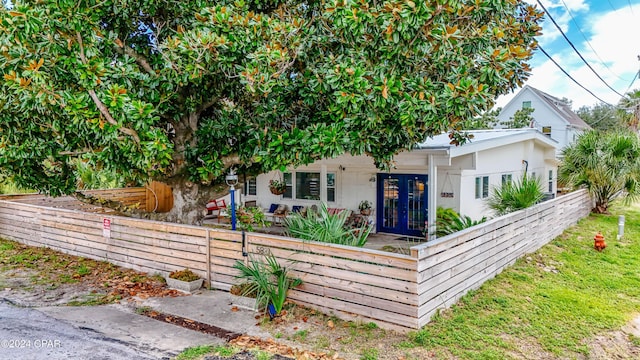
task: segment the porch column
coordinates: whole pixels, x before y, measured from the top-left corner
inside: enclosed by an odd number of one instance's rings
[[[436,229],[437,193],[437,168],[433,154],[429,154],[429,166],[428,189],[428,215],[427,219],[428,223],[427,239],[428,241],[436,239],[435,233]]]

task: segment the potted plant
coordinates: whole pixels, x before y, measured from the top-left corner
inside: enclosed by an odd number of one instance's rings
[[[272,179],[269,183],[269,188],[272,193],[276,195],[281,195],[285,193],[286,189],[286,183],[284,180],[276,179]]]
[[[362,215],[368,216],[371,214],[372,206],[371,202],[368,201],[368,200],[365,200],[361,201],[358,207]]]
[[[192,292],[200,288],[203,283],[203,279],[186,267],[185,269],[178,271],[172,271],[166,279],[168,287],[186,292]]]

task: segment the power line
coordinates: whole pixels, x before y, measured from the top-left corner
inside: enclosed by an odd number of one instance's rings
[[[597,96],[590,90],[585,87],[576,80],[565,70],[540,46],[537,47],[556,65],[567,77],[568,77],[575,83],[594,97],[603,103],[613,106],[613,105],[603,100]]]
[[[620,93],[610,86],[591,66],[584,58],[581,54],[573,44],[568,38],[564,32],[553,18],[546,8],[541,2],[540,0],[537,0],[538,3],[542,8],[549,18],[560,32],[564,38],[574,50],[591,71],[610,89],[620,96],[624,98],[624,95]]]
[[[634,15],[633,8],[630,0],[628,0],[629,7],[631,11],[632,15]]]
[[[609,3],[611,7],[614,11],[617,11],[613,5],[610,0],[608,0]]]
[[[612,69],[607,65],[594,48],[584,33],[575,19],[572,13],[564,0],[562,0],[562,2],[564,6],[571,18],[576,27],[588,45],[599,60],[602,65],[609,70],[609,72],[618,78],[622,80],[626,80],[612,71]]]

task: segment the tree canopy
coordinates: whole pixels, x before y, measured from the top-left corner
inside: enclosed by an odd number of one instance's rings
[[[450,131],[453,141],[461,141],[460,123],[491,108],[496,97],[520,86],[530,73],[528,62],[536,45],[541,12],[521,0],[355,1],[272,0],[194,1],[121,0],[117,1],[38,0],[13,2],[0,10],[0,108],[0,172],[13,176],[17,184],[55,195],[73,192],[76,186],[74,173],[78,158],[92,168],[115,171],[131,182],[143,182],[150,178],[188,180],[197,184],[212,184],[232,166],[245,173],[257,173],[346,153],[369,154],[381,168],[391,163],[394,154],[424,140],[427,136]]]
[[[591,106],[582,106],[575,113],[593,128],[602,131],[609,131],[616,130],[622,127],[627,128],[634,131],[638,131],[638,124],[640,117],[640,88],[626,93],[616,106],[609,104],[601,103]]]
[[[618,198],[624,198],[629,201],[636,201],[640,196],[640,139],[636,133],[624,130],[605,132],[592,130],[583,134],[572,144],[563,150],[563,159],[558,171],[559,180],[569,186],[586,188],[594,199],[595,205],[594,212],[601,213],[608,212],[609,203]]]

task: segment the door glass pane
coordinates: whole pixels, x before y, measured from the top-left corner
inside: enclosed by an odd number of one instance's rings
[[[383,188],[384,209],[383,214],[383,222],[382,227],[389,228],[395,228],[398,223],[399,181],[399,179],[384,179]]]
[[[417,178],[413,179],[408,179],[408,211],[407,222],[408,220],[407,229],[409,230],[420,231],[424,228],[425,216],[425,212],[423,211],[426,207],[425,200],[425,189],[426,187],[425,182]]]

